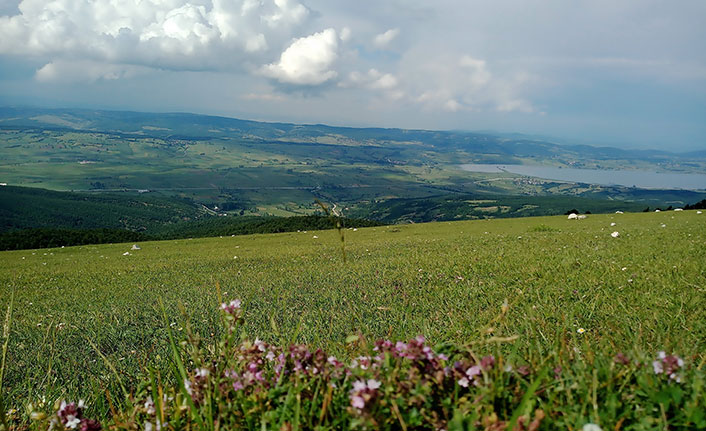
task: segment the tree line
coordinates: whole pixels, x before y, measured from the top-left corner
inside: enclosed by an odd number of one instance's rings
[[[95,244],[115,243],[222,236],[290,232],[300,230],[322,230],[335,228],[335,223],[330,217],[313,215],[312,216],[278,217],[220,217],[197,221],[167,225],[151,233],[137,232],[124,229],[84,229],[36,228],[15,230],[0,233],[0,250],[12,250],[46,248]],[[362,219],[345,219],[340,219],[344,227],[358,227],[379,226],[383,223]]]

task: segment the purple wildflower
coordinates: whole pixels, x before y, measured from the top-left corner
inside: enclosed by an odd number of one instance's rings
[[[524,365],[517,368],[517,373],[518,373],[523,376],[526,376],[530,374],[530,370],[529,366],[525,365]]]
[[[224,312],[230,315],[235,315],[239,313],[240,311],[241,305],[241,301],[237,299],[230,301],[230,303],[226,304],[227,303],[222,303],[220,307]]]
[[[618,364],[625,365],[629,365],[630,361],[626,355],[621,352],[619,352],[614,358],[614,362]]]
[[[359,380],[353,382],[353,387],[350,392],[351,406],[359,410],[364,409],[366,404],[378,395],[378,390],[381,386],[381,382],[374,379],[368,379],[367,381]]]
[[[481,374],[481,367],[477,365],[474,365],[467,370],[466,373],[468,376],[469,377],[473,377],[477,376]]]
[[[481,365],[483,369],[488,370],[493,368],[495,364],[495,359],[493,355],[489,355],[484,357],[481,359]]]
[[[351,405],[356,408],[359,409],[363,409],[365,406],[365,400],[360,396],[355,396],[351,397]]]
[[[82,419],[79,425],[79,427],[80,431],[98,431],[102,429],[100,423],[94,420],[90,419]]]
[[[671,380],[675,380],[677,382],[681,382],[681,378],[678,373],[684,365],[683,359],[676,355],[667,355],[664,351],[658,352],[658,358],[652,362],[653,370],[655,374],[666,374]]]
[[[94,420],[83,418],[83,411],[85,408],[84,400],[80,400],[78,404],[74,403],[67,403],[64,401],[61,402],[59,410],[57,412],[57,418],[65,429],[77,429],[81,431],[99,431],[101,427],[100,423]],[[52,423],[57,423],[53,419]]]

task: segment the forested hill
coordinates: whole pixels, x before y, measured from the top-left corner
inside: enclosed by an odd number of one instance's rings
[[[62,192],[22,187],[2,186],[0,190],[0,250],[7,250],[121,242],[132,242],[154,240],[286,232],[301,230],[321,230],[335,228],[334,220],[328,217],[315,215],[290,217],[231,216],[219,217],[212,215],[189,201],[144,195],[134,196]],[[378,226],[380,222],[357,219],[340,219],[344,227],[357,227]]]
[[[1,186],[0,191],[0,232],[19,229],[34,228],[59,228],[86,229],[109,228],[136,231],[148,231],[167,224],[198,219],[205,216],[205,211],[191,202],[174,198],[163,198],[145,195],[137,197],[121,195],[60,192],[36,188]]]

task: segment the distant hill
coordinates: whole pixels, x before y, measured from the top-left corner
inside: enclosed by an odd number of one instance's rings
[[[307,125],[261,122],[224,117],[182,113],[151,113],[73,109],[53,109],[0,107],[0,128],[31,128],[93,132],[101,132],[174,139],[219,139],[225,137],[300,142],[321,142],[322,138],[334,138],[342,145],[371,145],[388,142],[415,142],[436,151],[453,151],[457,150],[520,157],[547,157],[560,154],[605,159],[635,158],[658,161],[682,156],[667,151],[647,150],[632,150],[584,145],[563,145],[517,134],[499,135],[458,131],[438,131],[415,129],[338,127],[319,124]],[[696,156],[705,157],[703,152],[684,154],[684,158]]]

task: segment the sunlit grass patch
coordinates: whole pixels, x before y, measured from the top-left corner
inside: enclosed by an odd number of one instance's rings
[[[225,302],[240,298],[247,305],[243,332],[280,348],[293,343],[319,348],[347,362],[365,353],[362,347],[344,343],[352,333],[366,340],[409,340],[422,333],[431,347],[445,344],[466,345],[483,337],[517,337],[512,343],[480,344],[473,349],[481,357],[491,354],[529,365],[559,361],[566,370],[579,358],[587,374],[576,374],[578,378],[592,378],[593,360],[608,364],[618,352],[650,369],[659,351],[676,354],[688,364],[701,364],[706,346],[706,219],[692,211],[639,214],[594,215],[578,222],[559,217],[406,225],[346,230],[346,264],[340,252],[340,240],[336,231],[323,231],[140,243],[141,250],[131,250],[132,243],[0,253],[0,303],[4,311],[11,291],[16,292],[4,387],[9,406],[21,412],[26,401],[86,400],[91,417],[104,417],[110,409],[104,393],[122,394],[114,374],[85,340],[89,339],[113,366],[127,387],[137,387],[147,366],[155,368],[171,384],[167,330],[177,335],[190,331],[211,345],[224,334],[217,309],[219,285]],[[504,319],[490,325],[506,298],[510,307]],[[159,301],[164,303],[170,324],[162,320]],[[532,231],[533,227],[545,225],[557,231]],[[180,304],[189,313],[188,325],[179,310]],[[620,238],[609,236],[619,228]],[[579,408],[590,411],[592,403]]]

